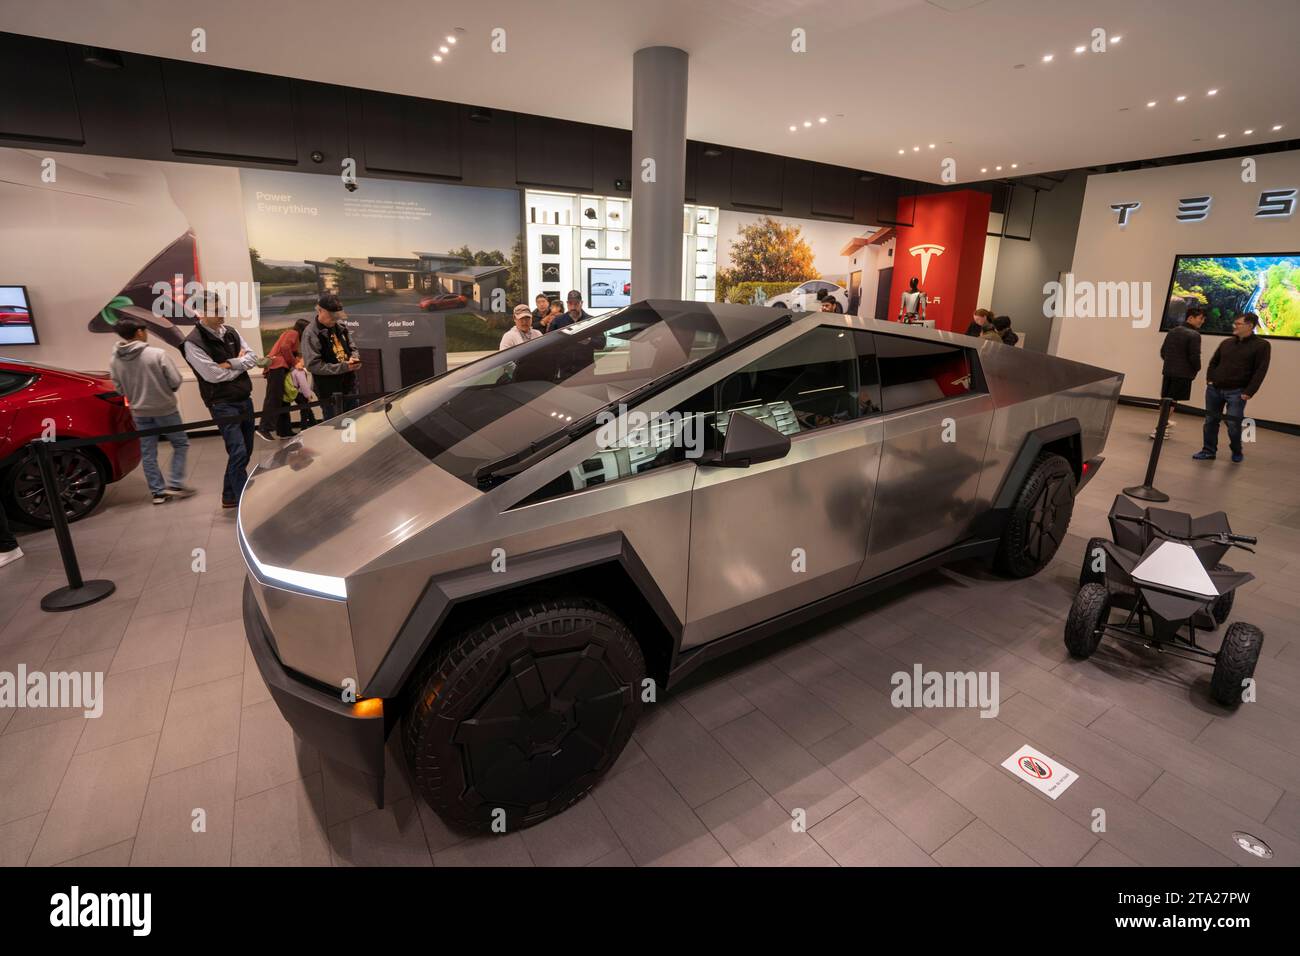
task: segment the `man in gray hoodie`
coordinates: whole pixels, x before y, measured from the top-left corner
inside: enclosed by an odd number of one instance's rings
[[[122,340],[117,343],[110,364],[110,374],[117,390],[126,397],[136,428],[142,430],[180,425],[182,421],[175,395],[182,382],[181,374],[161,348],[147,346],[148,333],[144,324],[131,318],[120,318],[114,327]],[[158,435],[140,437],[143,470],[155,505],[163,504],[174,498],[187,498],[195,491],[184,484],[185,468],[189,439],[183,428],[162,435],[173,447],[169,478],[165,484],[158,462]]]

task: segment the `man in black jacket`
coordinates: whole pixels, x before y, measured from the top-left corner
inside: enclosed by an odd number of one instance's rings
[[[1220,419],[1224,418],[1223,409],[1227,405],[1227,427],[1233,463],[1240,463],[1243,459],[1241,428],[1246,404],[1258,391],[1268,370],[1271,348],[1268,341],[1254,334],[1260,322],[1256,314],[1249,312],[1236,317],[1233,324],[1233,335],[1221,344],[1212,358],[1207,369],[1206,412],[1202,450],[1191,457],[1197,460],[1212,460],[1216,457]]]
[[[196,375],[200,394],[217,425],[224,442],[228,457],[223,483],[222,506],[228,509],[236,507],[247,477],[247,469],[254,443],[254,410],[251,398],[252,383],[248,373],[256,364],[256,357],[238,331],[224,323],[224,311],[216,295],[209,292],[205,298],[203,315],[183,342],[182,355]]]
[[[303,330],[299,341],[304,367],[312,375],[314,389],[321,403],[325,419],[333,418],[346,410],[346,397],[356,392],[356,371],[361,365],[360,359],[353,348],[345,322],[346,314],[337,295],[326,293],[319,297],[314,319]]]
[[[1160,354],[1163,361],[1161,390],[1160,397],[1173,399],[1174,404],[1166,428],[1166,439],[1175,424],[1174,414],[1177,402],[1186,400],[1190,397],[1192,384],[1201,367],[1201,339],[1199,331],[1205,320],[1204,310],[1200,305],[1194,304],[1187,307],[1184,323],[1169,330],[1161,346]],[[1150,436],[1153,440],[1157,434],[1154,429]]]

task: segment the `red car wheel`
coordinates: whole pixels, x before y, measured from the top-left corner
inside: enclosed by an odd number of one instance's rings
[[[65,514],[70,522],[87,516],[98,504],[105,492],[106,480],[103,469],[97,460],[83,449],[54,450],[51,456]],[[50,504],[46,495],[38,464],[34,457],[25,457],[5,473],[0,491],[4,507],[15,519],[36,527],[47,528],[52,526]]]

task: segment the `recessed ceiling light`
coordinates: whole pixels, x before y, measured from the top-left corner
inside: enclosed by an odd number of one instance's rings
[[[823,124],[828,122],[828,118],[823,116],[824,117],[819,117],[819,118],[818,122]]]
[[[1226,138],[1227,133],[1220,133],[1216,135],[1218,139],[1222,139]]]
[[[983,168],[980,169],[981,173],[987,173],[987,167]]]
[[[804,127],[807,128],[811,127],[811,121],[804,121],[803,124]]]
[[[1014,163],[1012,165],[1011,163],[1011,168],[1014,169],[1018,168],[1018,164]]]
[[[1179,95],[1175,97],[1177,102],[1182,102],[1186,100],[1186,95]]]
[[[929,149],[933,149],[937,147],[935,143],[930,143],[928,146]]]
[[[905,149],[899,148],[898,152],[900,155],[905,154]]]
[[[1213,96],[1217,94],[1218,91],[1216,87],[1215,89],[1209,89],[1207,92],[1207,96]]]
[[[1074,51],[1076,54],[1086,52],[1086,45],[1079,45],[1074,48]]]
[[[432,58],[434,62],[438,63],[442,62],[442,56],[435,54]]]
[[[1252,135],[1254,131],[1253,129],[1246,129],[1243,131],[1243,135]]]
[[[913,148],[914,153],[915,152],[919,152],[921,146],[917,145],[916,144]]]
[[[1117,44],[1121,42],[1122,38],[1122,35],[1117,35],[1109,38],[1109,42],[1113,44]]]
[[[1051,62],[1054,58],[1054,54],[1049,53],[1042,57],[1042,61],[1046,63]]]
[[[456,37],[449,34],[446,38],[447,43],[454,45],[457,41]]]
[[[1273,131],[1277,131],[1281,129],[1282,128],[1282,124],[1275,124],[1272,128]]]
[[[1152,101],[1148,101],[1146,105],[1147,105],[1148,109],[1157,105],[1157,101],[1153,100]]]
[[[798,131],[797,130],[797,126],[793,125],[789,126],[789,131],[794,132]]]
[[[1001,171],[1003,166],[999,165],[994,168],[998,171]]]
[[[445,44],[439,48],[439,52],[443,54],[449,53],[449,49]]]

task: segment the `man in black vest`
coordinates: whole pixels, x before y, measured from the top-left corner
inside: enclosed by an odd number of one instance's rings
[[[208,293],[204,301],[203,315],[183,343],[183,356],[196,375],[201,396],[218,427],[226,447],[228,458],[223,484],[222,508],[236,508],[245,482],[254,440],[253,404],[251,399],[252,383],[248,373],[256,364],[256,357],[238,331],[224,323],[224,311],[215,293]]]
[[[301,332],[301,353],[305,368],[313,377],[314,389],[322,404],[325,419],[340,415],[346,408],[346,397],[356,392],[356,372],[361,363],[351,343],[349,333],[344,321],[346,314],[337,295],[326,293],[319,297],[314,320]]]

